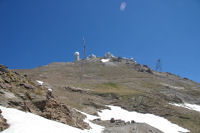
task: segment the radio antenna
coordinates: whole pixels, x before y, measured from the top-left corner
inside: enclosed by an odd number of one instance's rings
[[[84,58],[86,58],[86,51],[85,42],[85,38],[83,36],[83,46],[84,54]]]
[[[161,64],[161,59],[158,59],[156,65],[156,71],[157,71],[161,72],[162,69]]]

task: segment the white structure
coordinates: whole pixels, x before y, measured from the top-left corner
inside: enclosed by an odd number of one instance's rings
[[[108,58],[114,58],[115,56],[109,52],[107,52],[104,56],[104,58],[110,59]]]
[[[87,57],[93,59],[96,58],[96,55],[92,54]]]
[[[80,60],[79,56],[79,52],[75,52],[74,54],[75,56],[75,60],[78,61]]]

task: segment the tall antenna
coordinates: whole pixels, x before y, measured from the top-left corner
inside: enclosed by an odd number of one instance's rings
[[[83,36],[83,46],[84,54],[84,58],[86,58],[86,53],[85,48],[86,50],[85,43],[85,38]]]
[[[158,59],[156,65],[156,71],[157,71],[161,72],[162,68],[161,67],[161,59]]]

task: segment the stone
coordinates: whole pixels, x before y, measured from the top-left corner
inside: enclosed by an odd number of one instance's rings
[[[0,83],[0,87],[4,89],[8,88],[12,88],[10,87],[12,86],[6,83]]]
[[[134,123],[136,122],[133,120],[131,120],[132,125]]]
[[[110,123],[114,123],[115,121],[114,117],[113,119],[112,117],[110,120]]]
[[[25,84],[19,84],[22,85],[27,89],[32,89],[32,90],[36,88],[36,87],[30,84],[29,84],[23,83]]]
[[[33,99],[33,104],[41,111],[43,112],[47,103],[47,101],[43,99],[35,99],[34,101]]]
[[[1,78],[0,76],[0,83],[1,83],[5,80],[1,79]]]
[[[21,93],[18,93],[19,97],[23,99],[24,101],[26,98],[25,94]]]
[[[6,83],[10,83],[11,81],[11,79],[7,77],[5,77],[4,80]]]

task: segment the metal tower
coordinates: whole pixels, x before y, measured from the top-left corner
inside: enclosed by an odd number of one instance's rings
[[[162,69],[161,64],[161,59],[158,59],[156,65],[156,71],[157,71],[161,72]]]

